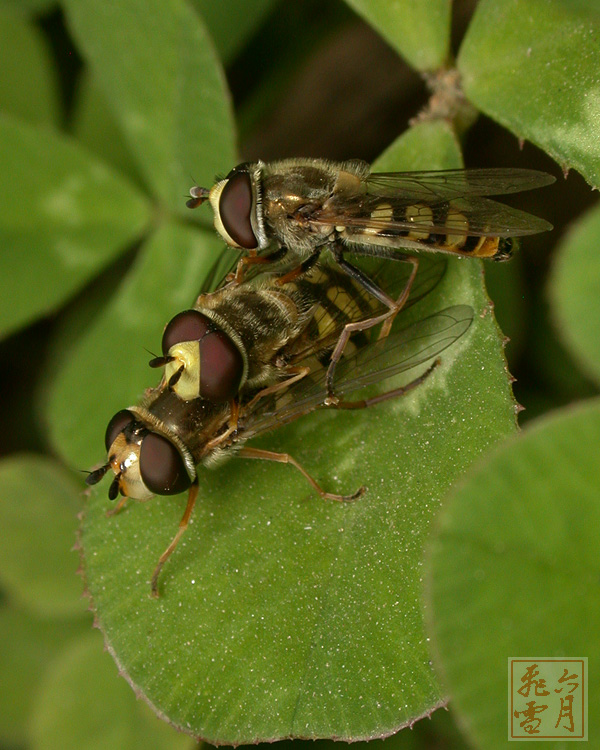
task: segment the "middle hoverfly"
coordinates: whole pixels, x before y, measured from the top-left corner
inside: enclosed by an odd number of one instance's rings
[[[515,193],[551,184],[556,179],[547,173],[525,169],[490,169],[381,173],[371,173],[368,163],[357,160],[338,163],[317,159],[298,158],[267,163],[261,162],[240,164],[211,188],[192,187],[187,205],[192,209],[208,199],[213,209],[215,228],[228,245],[248,253],[238,266],[237,281],[241,279],[245,266],[270,260],[284,263],[291,277],[309,267],[321,250],[328,249],[342,268],[367,288],[369,284],[362,273],[347,261],[346,253],[408,260],[401,250],[439,252],[465,257],[505,260],[511,256],[515,237],[553,229],[547,221],[492,200],[485,196]]]
[[[394,299],[405,299],[392,331],[383,330],[390,319],[389,308],[333,264],[320,257],[306,273],[285,284],[273,273],[261,273],[236,285],[226,285],[211,294],[201,294],[193,308],[176,315],[164,329],[161,355],[150,362],[153,367],[165,367],[160,385],[148,391],[142,402],[116,413],[106,429],[107,462],[88,476],[87,484],[97,484],[110,469],[114,473],[108,497],[124,496],[116,508],[120,509],[128,497],[145,500],[155,495],[172,495],[188,489],[188,501],[178,531],[160,559],[151,579],[152,593],[158,595],[158,576],[188,524],[199,488],[197,466],[213,466],[233,456],[293,464],[324,499],[349,500],[363,493],[364,487],[348,497],[325,491],[292,456],[245,446],[247,440],[326,405],[338,408],[364,408],[408,392],[424,381],[438,364],[437,356],[466,333],[474,316],[471,308],[460,304],[403,326],[404,311],[432,291],[442,278],[446,264],[442,258],[423,263],[417,276],[409,265],[378,261],[371,276]],[[417,367],[407,384],[393,383],[386,393],[366,395],[363,388]],[[358,400],[342,400],[346,394],[357,394]]]

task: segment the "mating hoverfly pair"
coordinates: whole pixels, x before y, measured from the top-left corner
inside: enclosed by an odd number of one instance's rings
[[[209,294],[201,294],[193,308],[176,315],[164,329],[161,355],[149,363],[165,369],[161,381],[139,404],[120,411],[110,421],[105,436],[108,461],[88,476],[87,484],[95,484],[112,468],[114,475],[108,497],[124,496],[114,511],[118,511],[129,497],[141,500],[188,491],[188,501],[176,535],[159,560],[151,580],[152,594],[158,595],[158,575],[186,529],[198,492],[197,465],[213,466],[233,455],[293,464],[324,499],[353,500],[364,492],[363,486],[351,495],[328,494],[292,456],[245,446],[247,440],[318,408],[363,408],[406,393],[424,381],[439,363],[438,355],[467,331],[474,315],[470,306],[452,306],[404,327],[393,319],[435,289],[443,275],[446,261],[434,256],[427,260],[397,252],[397,248],[434,250],[461,255],[502,258],[509,254],[510,237],[550,229],[544,221],[481,197],[539,186],[553,181],[549,175],[525,170],[488,170],[370,175],[365,164],[354,161],[338,165],[313,160],[291,160],[270,165],[240,165],[210,190],[192,188],[192,206],[209,198],[215,212],[215,227],[230,246],[247,250],[234,275]],[[345,395],[420,366],[421,371],[410,380],[383,393],[346,402]],[[375,256],[368,274],[343,257],[346,251]]]

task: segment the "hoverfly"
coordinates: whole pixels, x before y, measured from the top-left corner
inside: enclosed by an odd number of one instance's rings
[[[345,252],[406,260],[401,250],[440,252],[465,257],[505,260],[510,257],[517,236],[539,233],[553,228],[547,221],[489,199],[484,196],[514,193],[551,184],[556,179],[547,173],[525,169],[489,169],[383,173],[371,173],[369,165],[359,160],[337,163],[324,160],[299,158],[271,162],[241,163],[209,189],[196,186],[191,189],[187,206],[193,209],[208,199],[213,209],[215,228],[228,245],[248,253],[238,266],[237,281],[241,279],[245,266],[268,260],[285,262],[294,274],[306,269],[322,249],[329,249],[340,266],[365,286],[364,277],[344,257]]]
[[[239,284],[248,266],[268,262],[276,263],[282,274],[280,283],[292,280],[311,267],[322,250],[328,249],[341,268],[388,308],[389,318],[385,334],[403,303],[390,296],[357,266],[349,262],[344,253],[390,258],[413,264],[413,274],[417,271],[418,259],[400,250],[439,252],[463,257],[490,258],[499,261],[510,258],[517,236],[538,233],[553,228],[547,221],[489,199],[488,195],[508,194],[551,184],[556,178],[542,172],[524,169],[493,169],[390,173],[371,173],[368,163],[358,160],[337,163],[318,159],[288,159],[269,163],[241,163],[209,189],[196,186],[191,189],[187,206],[193,209],[209,199],[213,211],[216,230],[229,246],[247,252],[238,264],[235,279]],[[328,392],[333,387],[328,377]]]
[[[340,501],[352,500],[364,492],[362,487],[349,496],[326,492],[291,455],[244,446],[245,441],[326,405],[342,408],[363,408],[406,393],[424,381],[439,362],[435,358],[469,329],[474,312],[467,306],[450,307],[390,333],[383,339],[375,333],[374,319],[385,324],[390,310],[333,264],[321,258],[305,274],[282,285],[277,275],[262,273],[237,285],[226,285],[209,295],[200,295],[194,308],[175,316],[164,330],[161,355],[149,364],[166,368],[159,386],[149,390],[141,403],[118,412],[109,422],[105,437],[108,462],[88,475],[87,484],[97,484],[111,468],[114,473],[108,497],[124,496],[114,511],[119,510],[129,497],[144,500],[156,495],[172,495],[188,490],[187,504],[177,532],[158,562],[151,579],[152,594],[158,596],[158,575],[187,527],[198,493],[197,465],[213,466],[234,455],[293,464],[322,498]],[[411,286],[406,308],[429,293],[439,283],[445,268],[444,260],[435,260],[423,267],[416,280],[405,265],[381,262],[372,277],[393,296]],[[377,395],[351,401],[340,400],[343,395],[434,361],[406,384]],[[349,325],[353,326],[334,368],[336,398],[328,401],[328,378],[332,357]]]

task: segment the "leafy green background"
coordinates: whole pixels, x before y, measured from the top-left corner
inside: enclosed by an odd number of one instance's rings
[[[599,184],[598,97],[600,10],[592,0],[494,0],[388,4],[377,0],[223,3],[184,0],[65,0],[61,3],[5,1],[0,4],[2,79],[0,83],[0,260],[3,280],[0,321],[5,426],[0,439],[0,748],[192,747],[194,740],[155,718],[136,692],[173,724],[212,742],[239,743],[299,737],[376,740],[400,748],[500,747],[506,740],[506,657],[522,652],[594,658],[597,609],[598,405],[598,211],[592,191]],[[365,483],[370,491],[351,507],[322,503],[289,467],[239,461],[201,476],[201,498],[184,540],[164,570],[158,603],[148,596],[148,576],[178,524],[184,497],[137,504],[108,519],[104,485],[84,502],[80,470],[101,461],[106,420],[153,384],[144,349],[157,350],[164,322],[192,301],[219,248],[207,208],[188,213],[184,196],[191,183],[206,184],[240,160],[294,155],[368,159],[384,170],[487,166],[531,166],[560,176],[556,186],[513,198],[514,204],[552,220],[555,233],[528,239],[512,264],[486,266],[486,282],[500,327],[512,340],[505,353],[478,263],[452,262],[440,287],[409,313],[414,318],[456,303],[472,305],[476,322],[428,382],[409,397],[359,414],[316,414],[260,440],[261,446],[292,452],[326,487],[345,492]],[[428,74],[449,114],[447,79],[439,72],[455,60],[469,105],[483,115],[465,133],[464,102],[449,120],[424,119],[407,127],[428,98],[418,71]],[[94,615],[86,611],[73,541],[83,505],[83,566]],[[529,607],[519,551],[533,559],[538,610]],[[516,375],[515,393],[532,425],[517,435],[510,372]],[[598,684],[591,675],[590,723],[598,704]],[[93,618],[118,666],[105,654]]]

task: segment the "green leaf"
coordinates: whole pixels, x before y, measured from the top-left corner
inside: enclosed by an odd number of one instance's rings
[[[78,84],[76,101],[72,117],[72,128],[73,134],[79,142],[138,185],[143,184],[137,166],[120,128],[107,106],[106,100],[89,72],[85,71],[81,74]]]
[[[598,459],[600,448],[600,401],[594,400],[539,420],[472,470],[444,507],[430,551],[427,567],[428,601],[426,610],[437,656],[436,663],[445,676],[452,705],[475,746],[492,750],[506,747],[508,714],[507,697],[507,661],[509,657],[588,657],[591,666],[600,658],[598,635],[600,627],[600,599],[598,595],[598,561],[600,517]],[[598,706],[600,677],[590,668],[589,705]],[[591,744],[597,744],[597,727],[590,729]]]
[[[70,26],[115,117],[119,123],[141,170],[154,191],[171,210],[187,213],[184,196],[194,179],[211,186],[216,172],[227,172],[235,162],[235,153],[232,114],[224,77],[200,18],[184,0],[118,0],[108,3],[101,0],[66,0],[65,5]]]
[[[5,8],[11,11],[17,11],[23,14],[33,14],[50,11],[57,4],[57,0],[0,0],[0,7]]]
[[[197,8],[203,18],[212,39],[222,60],[226,62],[233,60],[244,44],[259,27],[274,6],[276,0],[254,0],[251,6],[244,0],[221,0],[217,3],[212,0],[193,0],[193,6]]]
[[[31,722],[30,736],[36,750],[104,750],[108,747],[123,750],[192,750],[193,744],[189,737],[179,734],[156,720],[149,708],[137,700],[123,679],[118,676],[117,671],[108,654],[103,653],[101,640],[98,634],[90,633],[65,649],[62,654],[51,663],[42,681]]]
[[[160,554],[175,534],[185,498],[159,498],[144,504],[131,503],[124,512],[108,519],[104,485],[91,496],[83,527],[86,579],[106,641],[129,678],[154,706],[177,726],[216,743],[238,743],[285,737],[332,737],[354,739],[382,736],[432,711],[441,698],[430,664],[420,602],[422,546],[443,494],[481,452],[515,429],[514,408],[498,334],[482,287],[480,263],[454,262],[436,291],[409,311],[418,317],[460,302],[475,308],[475,322],[466,337],[444,353],[439,371],[409,396],[360,413],[314,413],[258,442],[261,446],[289,452],[332,492],[351,492],[364,483],[369,492],[354,504],[339,505],[320,500],[293,467],[238,460],[221,469],[200,472],[200,499],[188,531],[162,573],[160,600],[150,598],[149,578]],[[404,168],[413,149],[433,143],[430,130],[426,139],[407,134],[405,162],[397,145],[395,168]],[[429,152],[431,165],[438,166],[447,150],[445,134],[439,137],[443,153]],[[460,161],[455,150],[448,167]],[[72,422],[82,422],[76,409]]]
[[[403,170],[407,171],[431,169],[446,169],[463,167],[462,159],[459,146],[454,131],[448,122],[440,120],[419,123],[405,132],[402,136],[397,139],[382,153],[373,166],[374,171],[394,171],[401,164]]]
[[[77,514],[81,507],[81,488],[67,472],[51,460],[36,455],[18,455],[0,461],[0,485],[2,489],[2,500],[0,504],[0,525],[3,530],[3,542],[0,546],[0,585],[13,597],[42,617],[63,617],[81,613],[84,607],[81,598],[81,580],[75,575],[79,561],[73,550],[77,525]]]
[[[600,378],[600,260],[598,256],[598,246],[600,242],[600,208],[596,206],[574,225],[563,241],[559,249],[549,286],[549,290],[553,305],[553,311],[559,333],[570,352],[585,372],[597,382]]]
[[[0,334],[5,334],[55,310],[130,243],[141,231],[148,219],[147,209],[138,194],[126,183],[68,139],[5,117],[0,117],[0,187],[3,197],[0,207],[0,265],[5,293],[0,296]]]
[[[376,31],[414,67],[420,70],[435,70],[447,64],[450,48],[451,0],[430,0],[425,4],[420,0],[402,0],[402,2],[389,2],[389,0],[345,0],[348,4],[370,24],[374,27]]]
[[[2,41],[0,48],[0,69],[2,73],[0,80],[0,111],[24,118],[33,123],[56,124],[59,118],[59,106],[57,84],[52,67],[53,63],[42,35],[32,24],[23,20],[13,12],[7,12],[0,4],[0,37]]]
[[[551,155],[563,168],[574,167],[595,187],[600,186],[600,146],[596,135],[600,113],[600,95],[597,72],[600,67],[600,48],[597,41],[600,31],[600,11],[598,4],[580,0],[480,0],[459,54],[458,63],[467,96],[480,110],[522,138],[530,140]]]
[[[494,313],[503,332],[510,340],[510,345],[507,350],[510,363],[517,361],[525,342],[525,324],[529,317],[529,311],[525,299],[525,290],[523,274],[523,257],[521,253],[527,250],[517,253],[510,263],[492,263],[486,265],[486,287],[494,306]]]
[[[71,620],[43,620],[32,616],[29,612],[5,605],[0,607],[0,741],[3,746],[25,746],[27,738],[27,725],[31,711],[34,705],[38,686],[45,666],[64,646],[67,641],[81,634],[90,627],[89,622],[79,618]]]
[[[68,357],[59,365],[49,390],[46,417],[50,437],[57,449],[70,464],[86,468],[98,463],[104,450],[102,437],[109,419],[119,410],[138,401],[147,387],[161,376],[147,366],[153,352],[160,350],[162,330],[173,315],[191,306],[200,288],[201,281],[216,258],[221,245],[212,232],[167,224],[158,230],[146,243],[118,291],[81,339],[76,344]]]

